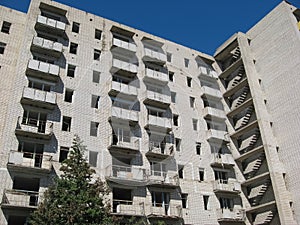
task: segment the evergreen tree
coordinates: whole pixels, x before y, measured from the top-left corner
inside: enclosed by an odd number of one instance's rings
[[[62,162],[61,170],[63,174],[59,177],[56,177],[52,186],[45,192],[43,200],[36,211],[32,213],[29,219],[29,224],[34,225],[98,225],[115,224],[114,219],[109,214],[110,208],[111,207],[104,202],[104,198],[108,193],[107,186],[99,179],[93,181],[93,176],[95,172],[86,161],[84,157],[85,146],[83,146],[78,136],[73,139],[73,144],[70,150],[68,159]]]

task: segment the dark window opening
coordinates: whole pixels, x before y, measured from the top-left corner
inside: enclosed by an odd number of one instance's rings
[[[182,165],[178,165],[178,174],[179,178],[183,179],[184,177],[184,166]]]
[[[62,127],[62,131],[66,131],[70,132],[71,128],[71,122],[72,118],[71,117],[63,116]]]
[[[90,136],[92,136],[96,137],[98,132],[99,123],[97,122],[91,122],[90,127]]]
[[[100,58],[101,52],[100,50],[94,49],[94,60],[98,60],[99,62]]]
[[[183,208],[188,208],[187,199],[188,198],[188,194],[181,193],[182,207]]]
[[[93,71],[93,82],[95,83],[99,83],[100,81],[100,72],[96,71]]]
[[[70,48],[69,52],[73,54],[77,54],[77,52],[78,44],[74,43],[71,42],[70,47]]]
[[[173,115],[173,124],[174,126],[178,126],[179,124],[179,116],[177,115]]]
[[[9,34],[10,29],[11,25],[12,24],[6,21],[3,21],[1,31],[2,33],[6,33]]]
[[[192,87],[192,78],[191,77],[187,77],[187,85],[188,87]]]
[[[95,39],[101,40],[101,36],[102,32],[101,30],[95,29]]]
[[[64,160],[68,158],[69,148],[67,147],[60,147],[60,149],[59,162],[63,162]]]
[[[174,80],[174,72],[169,71],[168,75],[169,73],[169,81],[173,82]]]
[[[98,109],[99,107],[100,96],[92,95],[91,106],[93,108],[94,108]]]
[[[75,75],[76,66],[72,65],[68,65],[67,72],[67,76],[72,77],[73,77],[74,79]]]
[[[79,33],[80,24],[76,22],[73,22],[72,27],[72,32]]]
[[[66,89],[65,91],[65,95],[64,100],[66,102],[72,103],[72,100],[74,91],[70,89]]]

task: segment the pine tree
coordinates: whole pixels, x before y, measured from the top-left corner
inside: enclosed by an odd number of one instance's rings
[[[84,157],[85,146],[83,146],[78,136],[75,136],[69,155],[68,159],[62,162],[62,165],[60,169],[62,172],[62,176],[54,178],[54,184],[45,192],[43,200],[36,211],[32,213],[29,219],[29,224],[34,225],[98,225],[115,224],[114,220],[109,214],[109,206],[104,202],[104,198],[108,193],[107,186],[100,179],[94,180],[93,176],[95,172],[86,161]]]

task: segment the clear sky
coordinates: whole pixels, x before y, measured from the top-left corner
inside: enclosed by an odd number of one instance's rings
[[[246,32],[256,23],[281,2],[281,0],[248,0],[244,1],[238,0],[211,0],[207,1],[195,0],[153,0],[149,1],[135,0],[71,0],[56,0],[56,1],[112,20],[144,31],[211,55],[215,52],[216,48],[229,38],[230,36],[239,31]],[[30,0],[0,0],[0,4],[15,9],[26,12],[29,4]],[[299,8],[300,0],[289,1]]]

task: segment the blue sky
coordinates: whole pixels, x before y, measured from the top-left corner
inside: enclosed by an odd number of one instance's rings
[[[149,1],[133,0],[128,1],[120,0],[113,1],[109,0],[55,0],[74,7],[121,23],[175,42],[211,55],[215,52],[216,48],[220,45],[233,34],[238,31],[246,32],[257,22],[281,2],[280,0],[254,0],[250,1],[232,0],[228,1],[220,0],[212,0],[208,1],[192,0],[181,1],[177,0],[153,0]],[[26,12],[29,4],[30,0],[0,0],[0,4],[9,7]],[[296,5],[300,2],[299,0],[289,1]]]

